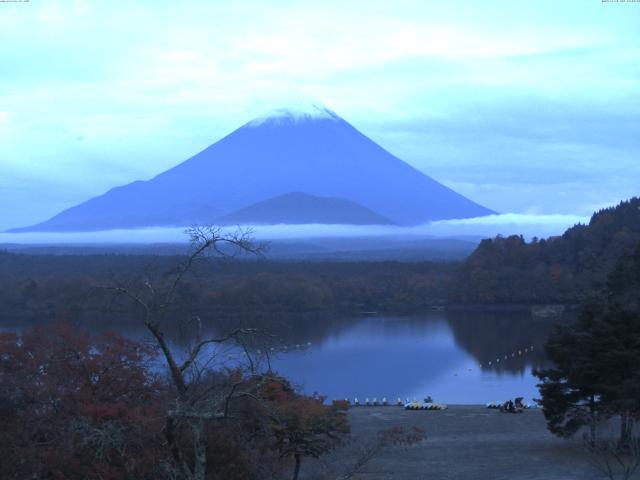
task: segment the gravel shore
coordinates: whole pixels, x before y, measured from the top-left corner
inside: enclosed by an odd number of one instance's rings
[[[408,411],[400,407],[356,407],[350,409],[349,416],[352,427],[352,443],[319,461],[304,459],[302,479],[333,478],[355,459],[359,445],[373,437],[377,431],[396,426],[408,428],[416,426],[425,430],[427,438],[418,444],[408,447],[391,447],[382,451],[353,478],[377,480],[389,479],[480,480],[591,480],[606,478],[590,464],[580,438],[573,440],[559,439],[548,432],[542,412],[538,410],[528,410],[521,414],[506,414],[479,406],[453,406],[443,411]]]

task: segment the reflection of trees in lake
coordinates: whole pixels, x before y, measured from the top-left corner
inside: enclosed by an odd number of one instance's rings
[[[544,351],[544,345],[554,323],[567,320],[563,318],[557,319],[539,318],[532,316],[529,310],[512,310],[508,311],[490,310],[448,310],[447,319],[457,344],[471,354],[482,366],[483,370],[490,370],[509,373],[523,373],[532,368],[537,368],[545,366],[547,361]],[[534,345],[533,351],[524,352],[524,348],[529,348]]]
[[[408,328],[416,335],[429,336],[429,327],[436,322],[446,322],[458,347],[472,355],[485,371],[492,371],[521,374],[532,368],[544,367],[546,362],[543,346],[555,320],[533,317],[528,310],[511,310],[507,311],[478,309],[452,310],[411,317],[376,317],[385,336],[391,338],[396,334]],[[264,312],[259,309],[246,310],[241,313],[210,311],[204,310],[199,313],[204,333],[220,333],[239,326],[257,328],[266,333],[257,348],[274,348],[275,352],[297,347],[304,348],[309,344],[319,345],[331,337],[338,337],[345,331],[365,319],[340,317],[328,312],[303,313],[283,312]],[[131,338],[142,339],[146,337],[145,327],[132,319],[131,312],[105,312],[94,309],[84,311],[75,323],[88,327],[93,331],[115,330]],[[189,328],[198,328],[195,323],[180,323],[169,315],[164,320],[166,332],[175,344],[185,346],[192,333]],[[16,324],[14,329],[9,322],[2,322],[2,327],[19,330],[28,327],[30,322]],[[524,353],[524,349],[534,345],[533,352]],[[518,355],[518,350],[523,350],[522,355]]]
[[[209,308],[205,305],[196,305],[192,321],[182,321],[185,314],[177,308],[167,312],[161,320],[163,328],[174,343],[185,346],[195,330],[201,326],[203,333],[223,333],[239,326],[256,328],[267,334],[262,337],[264,346],[277,348],[313,343],[320,343],[329,336],[338,334],[358,319],[345,319],[331,312],[269,312],[259,308],[235,309],[224,311]],[[57,308],[47,311],[40,309],[33,311],[24,311],[19,315],[3,316],[0,311],[0,329],[14,331],[23,331],[37,324],[56,322],[65,322],[94,332],[115,331],[133,339],[143,340],[148,336],[143,324],[136,319],[129,306],[123,308],[115,303],[111,305],[103,290],[96,290],[72,315],[65,308]]]

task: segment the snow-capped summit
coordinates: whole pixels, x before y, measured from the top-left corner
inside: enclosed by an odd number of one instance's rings
[[[313,120],[323,119],[337,121],[342,119],[334,112],[320,103],[315,101],[295,101],[268,111],[247,123],[247,127],[255,127],[267,124],[279,124],[298,123]]]

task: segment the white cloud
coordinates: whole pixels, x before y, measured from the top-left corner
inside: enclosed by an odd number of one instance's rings
[[[512,181],[494,179],[506,168],[515,171],[523,160],[534,166],[570,164],[580,167],[579,158],[585,154],[600,165],[597,175],[613,177],[606,165],[632,165],[639,148],[625,145],[626,155],[613,156],[611,150],[579,147],[564,153],[546,148],[539,134],[546,127],[559,138],[568,133],[541,116],[528,123],[525,112],[488,118],[487,112],[529,98],[530,102],[548,107],[552,101],[582,118],[584,111],[607,104],[612,109],[628,109],[637,121],[640,86],[637,64],[640,40],[637,28],[640,9],[580,1],[505,2],[496,0],[447,2],[418,0],[330,2],[282,1],[157,2],[146,0],[115,8],[108,2],[51,0],[3,7],[0,16],[0,42],[11,47],[0,52],[0,177],[32,178],[39,190],[24,198],[31,206],[0,214],[0,228],[32,223],[44,179],[51,179],[49,196],[68,198],[69,189],[77,191],[73,199],[85,199],[119,183],[150,177],[188,157],[279,101],[286,103],[292,95],[318,98],[399,156],[438,178],[459,183],[499,185],[485,196],[482,187],[469,186],[466,192],[480,191],[479,201],[491,201],[490,207],[501,210],[511,206]],[[525,188],[516,203],[522,211],[537,205],[537,193]],[[429,119],[429,129],[392,131],[391,124],[417,125]],[[457,131],[434,133],[433,125],[460,125]],[[0,190],[0,204],[12,203],[11,188]],[[609,133],[591,137],[611,142],[625,136]],[[606,186],[626,195],[629,186],[610,183]],[[486,179],[461,178],[482,168]],[[585,182],[586,173],[576,173],[577,183]],[[591,194],[592,187],[585,187],[577,196]],[[51,201],[39,205],[48,215]],[[513,140],[514,129],[527,140]],[[534,180],[542,185],[546,181],[540,175]],[[561,211],[572,211],[571,201]]]
[[[427,224],[409,227],[337,225],[308,224],[304,225],[268,225],[248,226],[257,239],[283,239],[322,237],[359,237],[363,236],[422,237],[449,237],[470,236],[523,235],[528,238],[535,236],[544,237],[562,234],[566,229],[578,223],[587,223],[590,217],[571,215],[533,215],[509,213],[475,218],[438,221]],[[51,244],[95,244],[118,243],[168,243],[183,242],[187,239],[184,227],[160,227],[141,229],[75,233],[24,233],[0,234],[0,243]],[[236,227],[230,227],[228,231],[233,231]]]
[[[556,235],[560,235],[567,229],[578,223],[588,223],[590,216],[558,214],[548,215],[526,214],[507,213],[474,218],[441,221],[435,222],[427,228],[432,234],[440,236],[463,235],[478,235],[487,237],[515,235],[522,235],[527,238],[535,236],[544,238]]]

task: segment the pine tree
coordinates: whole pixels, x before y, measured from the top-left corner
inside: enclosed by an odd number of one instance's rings
[[[625,446],[629,442],[633,423],[640,415],[640,246],[634,253],[622,257],[608,278],[607,289],[596,301],[592,300],[583,306],[578,320],[574,325],[555,327],[545,347],[550,360],[555,364],[553,368],[534,372],[542,381],[539,387],[542,396],[541,403],[550,431],[561,436],[571,436],[582,427],[591,426],[591,441],[595,443],[596,425],[600,419],[619,415],[621,421],[620,444]]]

